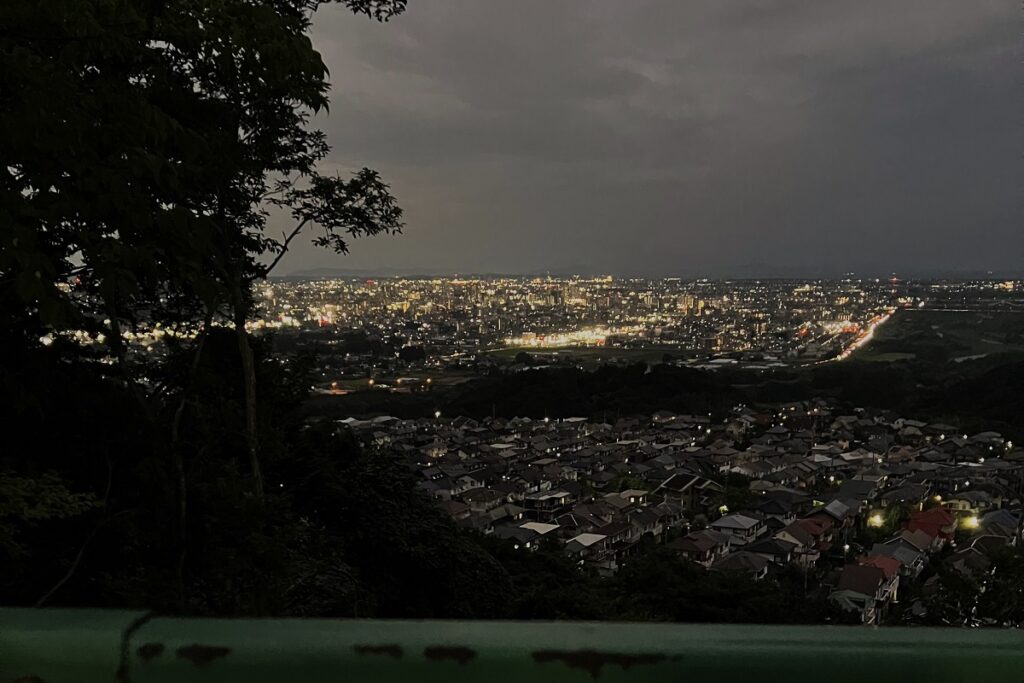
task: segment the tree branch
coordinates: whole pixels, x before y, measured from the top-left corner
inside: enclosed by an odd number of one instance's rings
[[[274,259],[264,271],[264,277],[266,277],[280,261],[287,252],[290,244],[292,241],[301,231],[310,220],[311,219],[307,218],[302,220],[286,238],[282,244],[281,250]]]

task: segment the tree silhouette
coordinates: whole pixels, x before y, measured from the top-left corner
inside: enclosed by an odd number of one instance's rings
[[[269,274],[302,232],[315,229],[314,242],[344,254],[353,238],[400,231],[402,214],[387,185],[374,170],[362,169],[350,177],[322,175],[318,166],[330,150],[324,135],[309,124],[312,116],[328,107],[327,70],[308,35],[319,0],[56,0],[12,0],[0,4],[0,221],[0,350],[10,362],[1,372],[7,412],[24,429],[61,430],[54,422],[60,384],[50,369],[71,367],[86,392],[123,392],[135,407],[122,415],[142,437],[133,447],[149,450],[174,498],[179,593],[189,525],[190,462],[205,445],[187,442],[195,419],[201,360],[216,326],[234,329],[241,424],[222,424],[223,432],[239,436],[222,455],[247,461],[251,496],[264,500],[260,408],[257,402],[258,359],[245,323],[253,316],[253,285]],[[405,10],[405,0],[341,0],[353,13],[384,22]],[[100,497],[107,478],[122,486],[122,469],[137,465],[106,454],[116,472],[76,478]],[[0,463],[9,483],[24,474],[39,476],[37,463],[15,456]],[[52,510],[68,509],[81,491],[56,480],[47,490],[56,495]],[[152,334],[170,353],[152,354],[130,340],[137,334]],[[279,238],[271,234],[269,219],[275,211],[294,221]],[[90,443],[81,452],[100,459],[102,448]],[[45,371],[54,383],[42,387],[37,378]],[[74,417],[87,433],[88,419]],[[93,404],[94,422],[104,407]]]

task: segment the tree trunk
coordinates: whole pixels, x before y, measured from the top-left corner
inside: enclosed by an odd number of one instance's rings
[[[177,601],[179,609],[183,610],[185,605],[184,570],[186,560],[188,540],[187,527],[187,482],[183,459],[180,449],[180,426],[186,405],[186,396],[183,396],[181,401],[175,412],[172,423],[171,443],[170,450],[177,490],[178,526],[178,555],[175,572]]]
[[[187,385],[183,388],[182,395],[173,417],[171,427],[171,456],[177,487],[178,517],[178,537],[179,549],[176,570],[176,586],[179,609],[184,610],[185,606],[184,571],[187,556],[188,538],[188,525],[187,482],[184,461],[180,448],[181,427],[190,394],[194,389],[207,336],[212,324],[213,313],[208,311],[204,318],[203,326],[197,337]]]
[[[254,491],[257,500],[262,501],[264,490],[259,458],[259,447],[256,416],[257,405],[255,367],[254,353],[245,327],[246,313],[240,294],[236,297],[235,314],[235,325],[242,368],[243,378],[245,418],[245,434]]]

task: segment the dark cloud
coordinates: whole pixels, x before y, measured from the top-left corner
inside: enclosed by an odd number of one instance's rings
[[[407,211],[408,233],[397,238],[361,242],[343,259],[302,247],[287,263],[292,270],[328,266],[450,272],[515,272],[582,267],[626,274],[733,274],[749,272],[1016,270],[1024,250],[1021,191],[1019,6],[987,0],[790,0],[706,1],[532,0],[420,0],[388,25],[376,25],[329,6],[317,16],[314,39],[332,73],[332,114],[320,121],[335,148],[330,161],[342,170],[370,164],[388,177]]]

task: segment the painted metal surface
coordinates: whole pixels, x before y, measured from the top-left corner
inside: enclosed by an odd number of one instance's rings
[[[136,612],[0,609],[0,683],[41,681],[48,683],[136,682],[140,683],[301,681],[309,683],[345,681],[349,683],[398,681],[575,682],[734,680],[855,682],[914,681],[1024,681],[1024,633],[1014,630],[905,629],[846,627],[774,627],[715,625],[415,621],[178,619]]]

